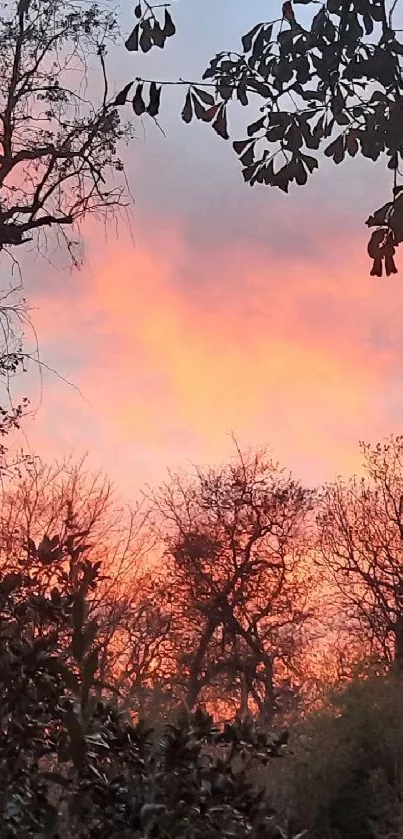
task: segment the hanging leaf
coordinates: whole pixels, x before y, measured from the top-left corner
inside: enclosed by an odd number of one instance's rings
[[[297,164],[295,175],[295,180],[298,185],[305,185],[307,182],[307,173],[305,168],[302,162],[302,160],[300,160]]]
[[[137,116],[141,116],[146,110],[146,106],[142,95],[143,87],[143,83],[139,83],[136,89],[136,91],[132,101],[132,104],[134,112]]]
[[[247,131],[248,136],[253,136],[253,134],[257,133],[260,129],[264,127],[265,123],[265,117],[262,117],[262,118],[248,126]]]
[[[137,24],[127,40],[126,39],[125,45],[126,49],[130,52],[139,50],[139,24]]]
[[[250,166],[254,161],[254,144],[251,144],[240,157],[240,161],[243,167],[244,166]]]
[[[173,21],[168,9],[165,9],[164,34],[166,38],[174,36],[176,32],[176,28]]]
[[[263,27],[263,23],[258,23],[260,24],[255,25],[252,30],[251,30],[242,37],[242,44],[244,52],[247,53],[251,51],[253,40],[259,31]]]
[[[212,126],[218,135],[224,139],[229,139],[229,136],[227,128],[227,119],[225,106],[221,106],[216,118],[212,124]]]
[[[134,10],[134,14],[137,19],[140,19],[142,16],[142,12],[141,3],[138,3],[135,8]]]
[[[130,82],[118,93],[112,105],[117,107],[125,104],[127,100],[127,96],[131,89],[133,85],[133,82]]]
[[[203,105],[193,93],[192,94],[192,101],[195,117],[200,120],[204,120],[205,114],[205,109]]]
[[[208,106],[213,106],[215,103],[214,96],[206,90],[199,88],[193,86],[193,91],[202,102]]]
[[[350,131],[347,136],[346,147],[348,152],[351,157],[355,157],[359,149],[358,141],[354,131]]]
[[[312,156],[303,154],[301,154],[300,157],[304,164],[307,168],[311,175],[314,170],[318,168],[318,163],[317,159]]]
[[[363,17],[363,21],[366,34],[368,36],[372,34],[374,28],[374,24],[373,19],[370,14],[366,13],[365,13]]]
[[[238,100],[242,106],[246,107],[249,103],[247,92],[246,84],[244,84],[240,83],[237,88],[236,91]]]
[[[141,23],[142,32],[140,36],[139,43],[141,50],[145,53],[150,51],[152,47],[152,30],[150,20],[146,20]]]
[[[333,157],[334,163],[340,163],[344,158],[345,149],[344,148],[344,140],[343,135],[339,135],[339,137],[333,142],[324,150],[324,154],[328,157]]]
[[[252,145],[253,145],[253,141],[248,140],[245,140],[241,141],[234,141],[232,145],[235,152],[239,155],[243,154],[246,149],[247,148]]]
[[[217,113],[221,106],[220,103],[217,103],[208,109],[204,112],[203,120],[206,122],[211,122],[215,117]]]
[[[161,49],[165,46],[166,38],[165,32],[161,28],[160,24],[156,21],[152,29],[152,39],[155,45]]]
[[[184,106],[181,115],[183,121],[188,124],[191,122],[193,115],[193,109],[190,88],[187,93]]]
[[[149,97],[149,104],[147,108],[147,112],[150,116],[155,118],[158,115],[160,107],[161,92],[162,88],[157,86],[155,82],[151,82],[150,86]]]

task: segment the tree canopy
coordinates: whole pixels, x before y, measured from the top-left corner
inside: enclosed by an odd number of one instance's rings
[[[372,261],[371,275],[396,274],[395,250],[403,240],[403,185],[399,182],[403,150],[402,130],[403,92],[402,69],[403,40],[394,23],[398,0],[326,0],[322,4],[312,0],[286,0],[272,20],[257,23],[242,39],[241,49],[224,50],[213,57],[200,80],[188,86],[181,118],[188,124],[194,119],[210,123],[215,132],[225,140],[231,139],[246,183],[273,186],[287,193],[291,185],[304,186],[325,156],[338,165],[347,157],[375,161],[384,158],[390,189],[390,199],[368,217],[366,224],[371,230],[367,253]],[[138,22],[126,45],[129,50],[148,50],[156,42],[148,4],[137,7]],[[158,113],[162,86],[150,82],[146,95],[144,81],[137,80],[132,102],[135,113]],[[250,120],[244,137],[231,137],[230,108],[234,103],[248,110]],[[300,19],[300,6],[304,6],[303,24]]]

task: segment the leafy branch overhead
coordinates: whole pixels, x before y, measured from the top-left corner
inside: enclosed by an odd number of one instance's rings
[[[248,109],[254,117],[246,128],[246,137],[233,139],[233,148],[241,164],[244,180],[252,186],[258,184],[274,186],[287,193],[291,184],[303,186],[319,165],[319,151],[339,165],[347,158],[365,158],[374,162],[385,156],[393,190],[391,201],[368,218],[366,224],[373,229],[367,250],[373,262],[371,275],[395,274],[394,251],[403,240],[403,200],[398,181],[403,153],[402,123],[403,111],[402,55],[403,42],[393,27],[394,3],[387,12],[386,0],[327,0],[321,5],[311,0],[286,0],[278,20],[258,23],[242,39],[242,51],[221,51],[210,62],[199,84],[178,81],[188,87],[181,118],[189,124],[194,118],[209,123],[221,137],[228,140],[230,136],[228,113],[229,103],[236,103]],[[152,44],[156,23],[148,3],[138,7],[136,13],[141,19],[129,39],[131,48],[146,51]],[[145,82],[138,80],[133,105],[136,113],[150,112],[155,117],[159,110],[161,88],[164,84],[148,83],[150,102],[146,105],[143,94]],[[312,7],[312,15],[307,23],[307,7],[301,16],[296,6]]]
[[[164,6],[164,10],[162,23],[156,13],[156,11],[146,0],[142,0],[135,6],[134,13],[135,17],[138,21],[125,43],[126,49],[131,52],[140,50],[144,53],[149,52],[153,46],[157,46],[163,49],[167,39],[176,34],[176,29],[168,8],[168,4]]]

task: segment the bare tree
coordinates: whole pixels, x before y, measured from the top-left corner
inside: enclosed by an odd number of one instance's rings
[[[66,4],[63,0],[22,0],[17,4],[7,2],[2,4],[0,19],[0,69],[2,80],[0,96],[0,248],[19,245],[33,236],[34,232],[57,228],[69,244],[65,231],[90,213],[105,212],[119,205],[122,199],[122,187],[113,183],[110,177],[123,168],[117,152],[117,143],[128,135],[128,127],[122,125],[109,90],[106,69],[107,51],[118,34],[116,19],[106,3],[90,3],[78,0]],[[91,85],[91,72],[98,61],[101,85]]]
[[[388,441],[374,445],[361,444],[366,474],[362,479],[354,478],[346,482],[340,481],[324,489],[318,518],[320,553],[332,581],[338,592],[339,622],[344,622],[348,632],[358,634],[363,655],[375,655],[387,662],[396,662],[399,667],[403,667],[403,436],[392,436]]]
[[[309,598],[310,574],[303,550],[303,540],[312,496],[275,465],[264,452],[244,455],[238,450],[236,459],[224,468],[197,471],[193,480],[175,476],[153,497],[166,544],[166,586],[172,602],[172,627],[171,638],[177,654],[179,682],[187,705],[192,708],[198,701],[212,697],[235,703],[238,714],[244,715],[250,706],[256,708],[263,717],[272,718],[280,694],[295,689],[299,677],[297,663],[310,615]]]

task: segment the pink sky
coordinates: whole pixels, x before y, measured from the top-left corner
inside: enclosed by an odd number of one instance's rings
[[[131,220],[132,236],[123,220],[116,235],[93,222],[85,228],[86,263],[82,271],[71,276],[46,263],[24,263],[25,285],[44,361],[79,388],[83,396],[58,378],[45,372],[41,406],[25,429],[31,449],[45,458],[89,451],[93,466],[105,468],[126,496],[136,493],[142,484],[163,478],[167,467],[226,459],[233,450],[230,434],[234,433],[242,446],[269,444],[275,457],[311,484],[360,468],[358,441],[400,432],[403,424],[402,358],[403,348],[403,254],[398,277],[380,280],[369,277],[364,220],[388,195],[382,168],[353,164],[322,167],[310,186],[286,196],[266,188],[251,190],[243,184],[231,147],[213,136],[209,126],[186,127],[179,123],[177,91],[171,92],[161,119],[169,134],[166,140],[151,126],[140,126],[138,139],[126,153],[128,177],[136,202]],[[176,78],[181,61],[188,61],[190,74],[202,70],[215,48],[233,43],[258,16],[258,10],[246,21],[243,4],[236,0],[230,27],[224,14],[214,35],[200,34],[200,3],[190,0],[176,6],[187,40],[152,58],[148,73]],[[29,384],[35,400],[38,383],[37,378]],[[121,67],[121,76],[127,79],[127,66]]]

